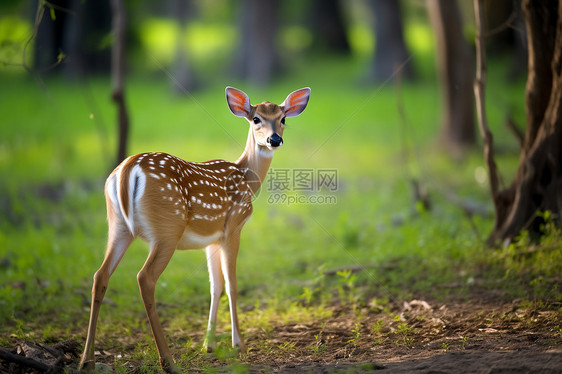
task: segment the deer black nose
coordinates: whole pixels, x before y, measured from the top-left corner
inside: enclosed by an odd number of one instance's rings
[[[281,136],[280,136],[276,133],[275,132],[272,136],[267,139],[269,144],[273,147],[277,147],[283,144],[283,140]]]

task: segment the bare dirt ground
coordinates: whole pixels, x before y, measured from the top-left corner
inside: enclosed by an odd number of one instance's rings
[[[336,318],[312,324],[279,326],[270,334],[276,343],[291,342],[295,344],[293,349],[280,356],[277,351],[266,354],[262,352],[250,353],[248,360],[256,370],[271,371],[284,373],[302,371],[319,373],[342,370],[357,372],[381,371],[379,372],[454,373],[562,373],[562,314],[559,307],[539,310],[534,307],[521,308],[518,302],[499,305],[490,304],[483,301],[479,303],[463,303],[431,305],[423,301],[415,300],[402,305],[400,318],[378,314],[369,314],[357,324],[357,319],[344,311]],[[251,340],[268,338],[257,334]]]
[[[333,317],[304,324],[280,324],[267,331],[252,328],[245,331],[248,350],[235,364],[255,373],[287,373],[300,372],[323,373],[333,372],[446,373],[562,373],[562,304],[538,305],[519,301],[505,302],[494,301],[493,296],[466,302],[443,303],[412,300],[394,305],[391,310],[382,311],[373,306],[359,310],[334,307]],[[14,347],[2,350],[39,360],[51,368],[57,367],[72,371],[76,369],[82,344],[74,341],[48,346],[28,342],[14,341]],[[202,372],[207,371],[230,372],[233,367],[213,354],[200,354],[196,361],[189,364],[189,372]],[[14,373],[43,372],[0,358],[0,373]],[[125,370],[129,373],[141,372],[140,363],[135,361],[133,353],[139,347],[132,344],[121,353],[132,358],[126,361]],[[97,355],[97,361],[112,365],[114,356],[103,352]],[[44,350],[39,353],[33,349]]]
[[[544,305],[524,304],[518,300],[510,302],[499,302],[492,296],[482,294],[480,299],[470,302],[431,303],[420,300],[396,303],[391,310],[382,311],[373,306],[358,310],[334,307],[333,317],[304,324],[279,324],[269,331],[257,329],[246,329],[247,346],[251,348],[241,361],[253,372],[262,373],[276,372],[281,373],[305,372],[320,373],[344,371],[351,372],[363,372],[472,373],[562,373],[562,305]],[[225,363],[213,357],[207,357],[214,367],[221,367]],[[190,366],[190,372],[200,372],[205,371],[195,366]]]

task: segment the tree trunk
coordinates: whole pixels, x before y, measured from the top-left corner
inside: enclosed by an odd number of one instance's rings
[[[279,0],[244,0],[242,4],[241,15],[241,39],[238,51],[236,66],[237,75],[259,86],[264,86],[268,84],[278,68],[278,58],[275,39],[278,27]]]
[[[407,80],[414,78],[414,71],[411,63],[406,63],[411,57],[404,40],[400,2],[395,0],[371,0],[367,3],[370,5],[374,15],[375,23],[374,27],[376,48],[373,62],[371,66],[370,80],[378,82],[382,82],[386,81],[392,77],[398,67],[402,66],[401,76]]]
[[[178,21],[179,27],[179,37],[178,35],[175,51],[175,56],[173,66],[174,76],[176,79],[172,82],[174,89],[178,92],[190,91],[197,87],[198,82],[195,79],[191,65],[190,57],[186,45],[186,40],[185,36],[186,30],[190,16],[194,9],[194,5],[192,0],[172,0],[170,5],[173,11],[173,17]]]
[[[513,183],[507,188],[498,192],[494,198],[502,203],[496,206],[496,222],[489,239],[490,244],[502,240],[511,240],[523,230],[528,230],[533,234],[541,235],[540,228],[543,219],[536,212],[550,210],[559,224],[562,211],[562,1],[523,0],[523,8],[527,31],[529,52],[528,63],[528,78],[526,91],[527,128],[521,152],[519,167]]]
[[[42,72],[49,73],[62,72],[70,76],[81,76],[92,73],[105,73],[109,71],[110,61],[109,48],[101,48],[104,39],[110,31],[110,9],[107,1],[55,0],[42,5],[46,8],[39,26],[35,42],[34,68]],[[61,65],[56,64],[60,53],[64,53],[67,57]],[[54,13],[55,19],[51,17],[51,8]]]
[[[111,66],[112,76],[112,85],[113,89],[112,98],[117,105],[118,113],[118,125],[119,131],[118,146],[116,164],[117,166],[127,156],[127,145],[129,125],[129,119],[125,102],[124,84],[125,66],[125,26],[126,24],[123,0],[111,0],[112,18],[112,27],[114,35],[114,39],[112,49],[112,62]]]
[[[63,34],[64,26],[69,15],[65,12],[55,10],[55,19],[53,20],[50,12],[48,6],[41,4],[41,6],[46,8],[40,21],[34,43],[35,45],[33,57],[33,67],[37,70],[46,73],[53,73],[60,68],[57,66],[58,56],[61,52],[68,53],[63,45]],[[54,0],[49,3],[58,8],[68,9],[68,0]],[[39,0],[36,0],[33,9],[37,9]],[[37,16],[34,11],[33,17]]]
[[[339,0],[314,0],[311,5],[310,9],[309,22],[311,26],[312,34],[313,38],[312,47],[315,51],[341,54],[346,55],[351,52],[349,43],[347,39],[347,33],[341,6]]]
[[[463,35],[463,24],[461,14],[456,0],[427,0],[427,8],[437,41],[437,70],[442,90],[443,114],[442,137],[446,145],[453,149],[464,148],[474,145],[475,141],[474,100],[471,89],[473,76],[472,58],[469,46]]]

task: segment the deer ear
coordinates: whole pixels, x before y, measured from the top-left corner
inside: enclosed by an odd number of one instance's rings
[[[306,87],[295,91],[288,95],[284,102],[281,105],[282,108],[286,117],[290,117],[297,116],[303,112],[307,105],[309,99],[310,93],[310,88]]]
[[[235,116],[242,117],[249,117],[251,106],[249,98],[244,92],[235,88],[231,87],[226,87],[226,97],[228,105],[231,111]]]

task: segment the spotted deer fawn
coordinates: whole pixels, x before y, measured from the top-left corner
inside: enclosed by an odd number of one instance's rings
[[[137,276],[141,295],[156,344],[162,368],[169,372],[177,372],[158,317],[154,295],[156,282],[167,265],[176,249],[196,249],[205,247],[210,280],[211,303],[206,338],[203,346],[210,352],[214,346],[214,333],[219,301],[225,281],[230,308],[233,347],[243,347],[237,316],[237,295],[236,262],[242,228],[252,213],[252,198],[264,180],[274,153],[283,143],[282,137],[285,125],[285,118],[299,115],[306,108],[311,89],[305,88],[292,92],[281,105],[264,102],[254,106],[244,92],[227,86],[226,95],[228,106],[235,116],[246,118],[250,124],[245,150],[236,162],[217,160],[200,163],[189,162],[165,153],[145,153],[132,156],[123,161],[108,177],[105,188],[109,233],[105,259],[93,279],[91,310],[86,344],[79,368],[93,369],[95,365],[94,350],[95,331],[100,308],[111,276],[133,239],[139,237],[148,242],[150,249],[147,260]]]

